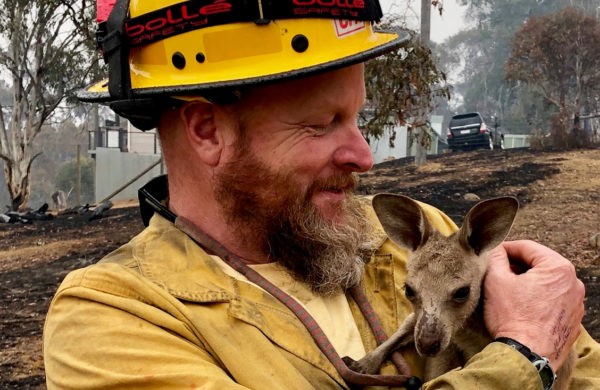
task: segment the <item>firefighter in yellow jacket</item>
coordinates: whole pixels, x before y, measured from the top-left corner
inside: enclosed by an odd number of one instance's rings
[[[362,62],[399,47],[408,40],[406,34],[375,32],[372,25],[382,16],[377,0],[289,0],[267,1],[217,0],[161,1],[121,0],[98,3],[99,39],[110,77],[78,94],[83,101],[103,102],[142,130],[157,127],[169,176],[156,178],[140,190],[140,204],[147,229],[95,265],[70,273],[61,285],[49,309],[44,331],[44,355],[48,388],[317,389],[379,386],[416,389],[425,364],[412,347],[403,348],[397,358],[385,363],[378,374],[366,375],[349,370],[342,357],[359,359],[397,329],[412,308],[401,291],[406,270],[406,252],[387,239],[372,212],[368,199],[353,196],[357,174],[372,167],[371,153],[357,126],[357,115],[366,98]],[[578,355],[571,383],[571,389],[600,389],[600,347],[582,327],[584,289],[569,261],[547,248],[529,241],[505,242],[492,252],[485,284],[485,324],[493,337],[509,338],[515,343],[493,342],[462,366],[422,385],[423,389],[551,389],[555,372],[573,347]],[[457,226],[433,206],[421,205],[430,222],[444,234],[451,234]],[[522,274],[512,273],[509,259],[530,269]]]

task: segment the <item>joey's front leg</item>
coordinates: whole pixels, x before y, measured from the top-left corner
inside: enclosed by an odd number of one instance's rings
[[[414,313],[408,316],[398,330],[391,337],[361,359],[358,361],[354,361],[346,356],[344,359],[349,368],[355,371],[367,374],[373,374],[377,373],[381,365],[388,357],[392,352],[414,341],[414,327],[416,322]]]

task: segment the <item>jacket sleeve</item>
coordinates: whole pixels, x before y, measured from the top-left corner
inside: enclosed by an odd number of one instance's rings
[[[518,352],[502,343],[491,343],[481,352],[473,357],[464,368],[451,371],[425,384],[422,390],[455,389],[510,389],[539,390],[542,386],[539,376],[533,365]],[[569,389],[576,390],[587,390],[600,389],[600,345],[592,339],[586,331],[584,329],[574,345],[577,356],[576,364],[571,376]]]
[[[600,389],[600,344],[591,337],[584,328],[576,341],[575,346],[577,358],[570,385],[570,389]]]
[[[523,355],[507,346],[500,343],[491,343],[479,353],[473,356],[462,369],[455,369],[428,382],[423,386],[423,390],[454,389],[508,389],[531,390],[539,390],[543,387],[540,378],[534,367]]]
[[[189,389],[193,388],[214,389],[242,389],[246,387],[235,384],[225,371],[221,369],[208,352],[200,347],[197,339],[184,322],[173,316],[165,315],[164,311],[154,305],[135,298],[135,291],[124,286],[118,295],[114,287],[108,292],[87,287],[78,282],[85,270],[70,274],[60,288],[51,305],[44,328],[44,357],[48,389],[102,389],[125,388],[148,389]]]

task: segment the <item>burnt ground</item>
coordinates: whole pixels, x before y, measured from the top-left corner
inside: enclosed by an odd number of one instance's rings
[[[430,157],[424,167],[417,169],[410,159],[393,160],[377,165],[372,172],[362,175],[360,192],[366,194],[382,192],[401,193],[437,206],[460,224],[465,213],[476,202],[463,199],[466,193],[474,194],[483,199],[504,195],[515,195],[522,205],[509,238],[532,238],[560,252],[574,263],[587,291],[585,326],[596,340],[600,340],[600,249],[590,244],[589,238],[600,231],[600,217],[598,213],[600,202],[600,149],[542,152],[520,150],[475,151]],[[108,213],[108,217],[90,222],[87,215],[60,215],[50,221],[37,221],[29,225],[0,223],[0,389],[45,389],[41,347],[41,339],[44,317],[53,294],[67,272],[96,262],[105,254],[123,244],[142,229],[137,207],[113,207]]]

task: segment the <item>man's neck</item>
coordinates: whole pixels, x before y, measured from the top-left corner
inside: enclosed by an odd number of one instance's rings
[[[179,201],[176,197],[172,197],[169,202],[169,209],[177,215],[184,218],[195,226],[195,228],[200,230],[218,242],[227,249],[227,251],[235,255],[249,264],[261,264],[270,262],[269,257],[263,250],[263,246],[259,244],[257,239],[251,239],[257,236],[256,232],[252,232],[244,233],[229,224],[226,220],[216,203],[209,200],[202,202],[194,202],[194,205],[190,202]],[[199,204],[203,207],[191,207]]]

